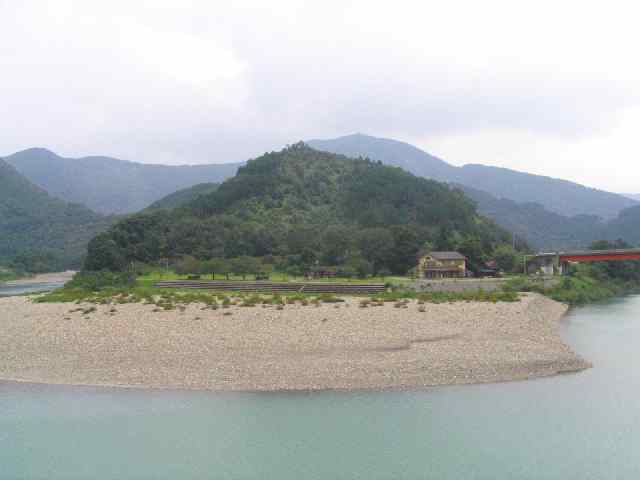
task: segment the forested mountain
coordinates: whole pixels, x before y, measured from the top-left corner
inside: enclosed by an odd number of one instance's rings
[[[215,183],[202,183],[178,191],[168,195],[150,205],[146,210],[152,210],[171,209],[183,206],[192,201],[199,196],[213,192],[218,188],[219,184]]]
[[[156,201],[178,190],[205,182],[219,182],[234,175],[240,164],[219,164],[184,166],[153,165],[130,162],[107,157],[95,156],[75,159],[61,157],[50,151],[40,148],[32,148],[8,156],[5,160],[31,181],[52,195],[68,202],[81,203],[99,213],[129,213],[141,210]]]
[[[359,134],[328,140],[312,140],[307,143],[317,149],[350,156],[364,156],[391,165],[399,166],[417,175],[450,183],[456,183],[489,193],[495,197],[507,199],[520,203],[537,203],[549,210],[564,216],[587,215],[594,215],[609,219],[614,218],[624,209],[638,204],[635,201],[624,196],[590,188],[568,181],[501,168],[470,164],[462,167],[455,167],[409,144],[393,140],[377,138]]]
[[[81,205],[68,203],[54,198],[21,175],[9,164],[0,159],[0,263],[7,263],[19,256],[23,258],[30,256],[46,257],[59,268],[78,267],[89,240],[97,234],[105,230],[113,223],[114,219],[102,216]]]
[[[510,234],[476,213],[474,204],[460,191],[434,181],[416,177],[402,170],[365,159],[354,159],[315,150],[299,142],[279,152],[269,153],[249,162],[214,192],[198,197],[183,207],[170,211],[163,210],[135,215],[120,222],[90,243],[86,269],[93,270],[105,268],[120,270],[132,261],[150,262],[162,258],[175,258],[186,254],[205,260],[216,257],[264,256],[285,258],[290,264],[312,264],[337,265],[355,262],[370,262],[374,271],[387,270],[403,274],[416,263],[416,253],[427,243],[440,250],[457,249],[468,255],[474,264],[488,257],[498,245],[510,242]]]

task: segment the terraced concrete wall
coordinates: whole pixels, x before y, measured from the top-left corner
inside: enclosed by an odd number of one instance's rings
[[[470,292],[476,292],[482,290],[486,292],[501,291],[508,279],[502,278],[489,278],[487,279],[453,279],[431,280],[423,279],[417,280],[412,284],[411,288],[418,292],[451,292],[455,293]],[[539,282],[545,288],[551,288],[561,280],[557,277],[532,277],[532,281]]]
[[[155,284],[156,287],[163,288],[179,288],[230,291],[259,292],[282,293],[323,293],[346,294],[378,294],[384,292],[385,288],[384,284],[361,284],[315,283],[278,282],[258,281],[254,282],[248,281],[162,281]]]

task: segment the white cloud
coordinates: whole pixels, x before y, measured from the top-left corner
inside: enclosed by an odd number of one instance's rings
[[[484,130],[469,134],[407,139],[417,145],[427,147],[435,154],[444,157],[453,164],[462,165],[469,163],[492,165],[560,178],[570,179],[592,187],[624,193],[640,192],[640,152],[637,139],[637,127],[640,123],[640,106],[622,110],[616,118],[612,119],[609,128],[599,135],[577,137],[542,136],[515,129]]]
[[[241,160],[300,139],[346,134],[357,131],[415,141],[428,150],[457,163],[484,162],[575,179],[605,188],[640,190],[628,173],[622,179],[619,172],[638,171],[634,159],[638,152],[632,132],[639,101],[640,67],[636,61],[638,7],[630,2],[609,1],[606,5],[572,1],[398,1],[394,2],[348,1],[303,2],[285,1],[74,1],[5,0],[0,6],[4,26],[0,34],[0,153],[40,144],[70,155],[101,153],[139,160],[174,163]],[[599,166],[606,155],[609,168]]]

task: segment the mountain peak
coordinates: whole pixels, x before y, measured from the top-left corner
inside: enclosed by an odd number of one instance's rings
[[[454,175],[456,168],[442,160],[408,143],[391,139],[375,137],[358,133],[332,139],[320,140],[311,140],[305,143],[316,149],[353,157],[364,156],[391,165],[401,167],[416,175],[434,179],[446,181]]]
[[[619,212],[628,207],[637,205],[632,196],[624,196],[587,187],[570,181],[522,172],[501,167],[493,167],[472,163],[468,164],[463,167],[456,167],[410,144],[396,140],[372,137],[360,134],[356,134],[327,140],[312,140],[307,143],[314,148],[353,157],[364,156],[380,161],[386,164],[400,167],[416,175],[450,183],[455,183],[487,192],[496,197],[510,199],[518,203],[536,202],[541,204],[547,209],[562,215],[572,216],[581,214],[596,215],[609,219],[617,216]]]
[[[12,158],[18,158],[24,157],[44,159],[51,158],[61,158],[56,153],[46,148],[42,147],[33,147],[17,152],[11,155]]]

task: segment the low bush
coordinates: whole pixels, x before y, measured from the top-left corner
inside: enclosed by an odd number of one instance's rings
[[[320,302],[327,303],[340,303],[346,301],[338,296],[337,298],[334,294],[330,294],[326,293],[328,294],[322,294],[317,297]]]
[[[135,286],[135,276],[126,272],[119,272],[99,271],[95,272],[87,271],[77,273],[65,286],[64,289],[76,289],[97,292],[107,288],[129,288]]]

